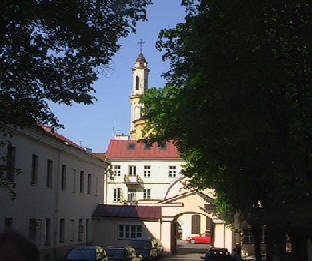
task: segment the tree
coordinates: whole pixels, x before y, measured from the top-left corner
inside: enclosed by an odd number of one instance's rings
[[[8,125],[21,127],[32,126],[38,122],[60,127],[61,125],[49,107],[47,101],[69,105],[76,103],[90,104],[96,99],[94,95],[95,91],[92,85],[97,79],[101,69],[105,68],[119,48],[118,40],[135,31],[136,21],[141,20],[146,20],[145,9],[151,0],[29,0],[25,1],[3,0],[0,4],[0,132],[10,136]],[[0,159],[0,187],[6,187],[14,197],[14,181],[7,176],[11,171],[8,160],[6,156]],[[7,137],[2,137],[0,143],[4,150],[4,146],[9,145]]]
[[[187,11],[186,22],[171,29],[162,31],[157,47],[165,52],[163,58],[170,60],[171,68],[165,75],[168,84],[162,89],[152,89],[143,97],[146,132],[150,141],[158,141],[173,140],[187,163],[185,175],[191,177],[190,186],[215,188],[221,202],[225,205],[227,210],[240,212],[248,222],[257,227],[263,224],[290,235],[296,248],[297,260],[306,260],[306,251],[300,250],[311,229],[311,213],[306,211],[312,202],[311,186],[312,116],[312,93],[311,89],[312,77],[312,57],[309,51],[312,44],[310,28],[312,24],[312,7],[309,1],[286,0],[281,2],[236,0],[232,1],[204,0],[200,1],[184,1]]]
[[[58,121],[49,108],[47,101],[69,105],[73,102],[91,104],[95,99],[92,83],[96,80],[101,69],[109,64],[112,57],[119,49],[118,39],[126,36],[131,32],[135,31],[136,21],[145,19],[145,9],[151,0],[53,0],[25,1],[5,0],[0,2],[0,118],[2,123],[16,124],[22,126],[32,124],[36,121],[58,125]]]

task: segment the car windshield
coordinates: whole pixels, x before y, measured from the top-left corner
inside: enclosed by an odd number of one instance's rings
[[[129,244],[133,247],[136,248],[143,248],[148,249],[146,248],[151,248],[151,244],[150,241],[139,240],[137,241],[133,241]]]
[[[81,248],[79,249],[73,249],[69,254],[67,258],[68,261],[94,261],[96,256],[95,249]]]
[[[106,249],[106,253],[108,257],[125,257],[126,255],[126,250],[124,249]]]

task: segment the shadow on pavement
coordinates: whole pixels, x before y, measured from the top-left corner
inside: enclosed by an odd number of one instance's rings
[[[204,244],[191,244],[185,241],[179,240],[177,242],[177,250],[176,254],[183,255],[183,254],[200,253],[206,253],[207,251],[210,247],[210,245]]]
[[[201,260],[200,257],[201,256],[210,248],[210,246],[206,244],[191,244],[187,242],[178,239],[177,244],[177,249],[176,253],[172,256],[163,258],[162,261],[178,261]]]

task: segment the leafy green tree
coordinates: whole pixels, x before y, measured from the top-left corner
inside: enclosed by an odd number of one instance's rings
[[[3,0],[0,4],[0,118],[2,123],[23,125],[35,122],[33,121],[48,122],[57,125],[57,119],[50,110],[47,101],[69,105],[73,102],[86,104],[90,104],[95,100],[94,91],[92,86],[102,68],[108,65],[112,57],[119,50],[118,40],[135,31],[136,21],[146,19],[145,9],[151,0],[31,0],[27,1]]]
[[[151,89],[142,100],[145,107],[146,131],[153,129],[148,138],[153,141],[173,140],[187,163],[185,175],[192,178],[190,185],[200,188],[210,187],[215,189],[225,207],[226,211],[238,212],[257,229],[264,224],[291,236],[298,260],[306,260],[306,250],[302,249],[311,230],[311,213],[306,211],[312,202],[311,154],[312,150],[312,88],[312,57],[309,51],[311,47],[312,6],[309,1],[257,1],[237,0],[231,1],[203,0],[201,1],[184,1],[187,10],[186,23],[178,24],[175,29],[162,30],[157,47],[165,52],[163,58],[170,60],[171,68],[165,75],[168,84],[162,89]],[[257,260],[259,260],[259,237],[257,242]]]
[[[119,50],[118,40],[135,31],[137,20],[146,20],[145,9],[151,0],[27,0],[22,1],[12,0],[2,0],[0,4],[0,132],[9,135],[7,125],[20,126],[31,126],[37,122],[61,126],[48,105],[48,101],[69,105],[73,103],[91,104],[95,99],[95,91],[92,85],[97,79],[99,74],[103,68],[107,67],[112,57]],[[6,175],[11,171],[6,156],[0,159],[0,187],[5,187],[14,194],[14,182]],[[3,137],[0,142],[2,147],[8,145],[7,137]]]

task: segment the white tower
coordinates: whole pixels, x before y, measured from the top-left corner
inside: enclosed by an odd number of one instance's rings
[[[140,99],[144,94],[148,87],[148,75],[150,71],[147,66],[147,62],[144,56],[141,52],[138,56],[135,63],[134,68],[132,68],[133,76],[133,83],[132,92],[130,97],[131,107],[131,126],[130,130],[131,138],[137,140],[142,138],[141,133],[144,123],[145,122],[141,119],[142,115],[142,109],[143,105],[140,103]],[[142,40],[140,43],[142,44]]]

